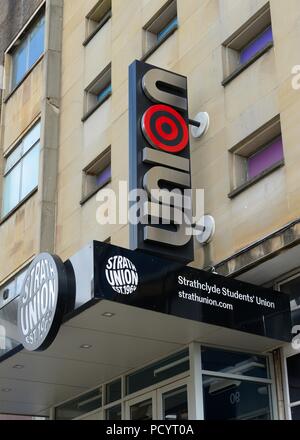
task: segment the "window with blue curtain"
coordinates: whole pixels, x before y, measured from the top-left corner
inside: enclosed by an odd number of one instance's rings
[[[15,48],[12,54],[12,81],[11,88],[13,89],[19,84],[26,74],[42,55],[44,51],[45,19],[43,15],[29,30],[25,35],[22,40],[19,46]]]
[[[111,95],[112,91],[112,87],[111,84],[109,84],[100,91],[97,95],[97,102],[103,102],[107,97]]]
[[[4,189],[3,196],[2,217],[8,214],[38,186],[39,168],[40,136],[40,121],[28,132],[12,153],[7,156],[4,171]]]
[[[177,29],[178,25],[178,21],[177,17],[175,17],[157,34],[157,41],[160,42],[176,29]]]

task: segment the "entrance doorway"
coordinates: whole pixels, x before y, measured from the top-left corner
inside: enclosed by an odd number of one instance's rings
[[[92,417],[107,420],[166,420],[172,422],[184,420],[255,419],[277,419],[276,393],[272,355],[257,354],[230,350],[193,343],[190,348],[190,353],[185,349],[115,379],[56,407],[54,412],[56,420],[80,418],[88,420]],[[91,414],[92,411],[103,411],[95,414]]]
[[[186,381],[180,381],[152,391],[135,398],[131,399],[126,402],[126,420],[167,420],[171,421],[184,420],[188,420],[188,387]]]
[[[143,421],[155,420],[157,411],[156,410],[156,392],[151,392],[146,394],[145,394],[134,399],[129,400],[126,404],[126,420],[136,420]]]

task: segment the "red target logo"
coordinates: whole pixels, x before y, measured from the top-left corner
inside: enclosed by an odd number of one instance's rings
[[[177,153],[186,148],[189,140],[189,131],[186,122],[180,114],[170,106],[159,104],[150,107],[144,114],[142,120],[142,131],[147,140],[153,147],[158,148],[170,153]]]

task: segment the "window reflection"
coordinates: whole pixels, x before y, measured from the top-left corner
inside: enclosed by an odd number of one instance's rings
[[[163,394],[162,398],[163,402],[163,419],[171,421],[178,420],[188,420],[188,402],[187,387],[185,386],[179,389],[170,391],[170,392]]]
[[[152,399],[151,399],[132,405],[130,409],[130,419],[133,420],[144,420],[144,421],[153,419],[152,410]]]
[[[203,370],[221,372],[223,373],[249,376],[261,378],[270,378],[267,359],[266,357],[230,351],[226,351],[218,349],[206,347],[202,347],[202,366]]]
[[[27,133],[14,150],[6,159],[4,173],[4,188],[2,213],[4,216],[11,212],[18,204],[38,186],[39,170],[39,158],[40,146],[39,142],[40,134],[40,121]]]
[[[12,64],[13,68],[12,73],[12,89],[14,89],[22,79],[23,79],[27,72],[37,61],[44,52],[44,42],[45,20],[43,16],[32,26],[26,34],[21,44],[17,46],[12,54]]]
[[[248,419],[255,420],[266,420],[271,419],[270,392],[270,387],[268,384],[249,382],[242,380],[218,378],[204,375],[203,380],[204,406],[205,420],[224,420],[237,419],[244,420]]]

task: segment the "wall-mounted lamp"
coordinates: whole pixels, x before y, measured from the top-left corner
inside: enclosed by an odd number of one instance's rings
[[[192,126],[191,131],[192,136],[196,139],[201,137],[206,134],[207,130],[208,131],[210,120],[209,116],[207,112],[200,112],[192,119],[194,120],[189,120],[189,124]]]
[[[216,227],[214,218],[210,215],[204,215],[200,220],[198,225],[196,224],[194,229],[198,229],[198,233],[196,234],[196,238],[199,244],[204,245],[208,244],[212,239],[215,233],[215,229]]]

